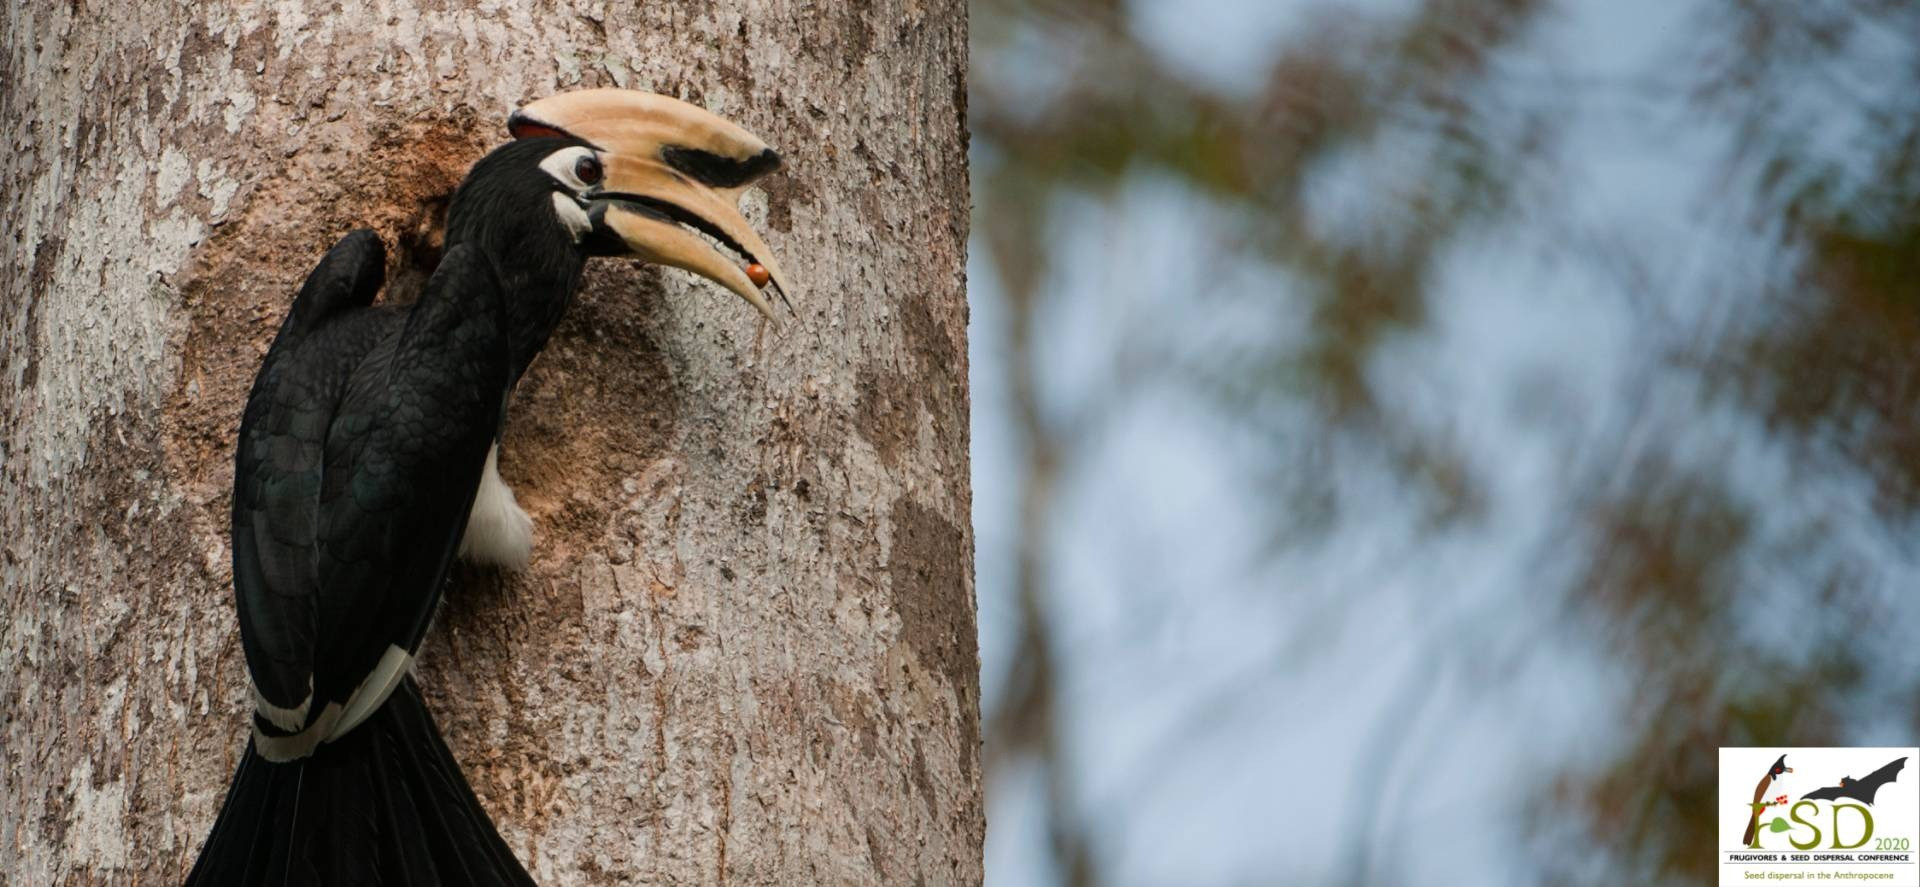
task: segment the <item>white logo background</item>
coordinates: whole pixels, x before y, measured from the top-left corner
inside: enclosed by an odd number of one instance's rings
[[[1722,885],[1802,883],[1871,884],[1887,887],[1920,887],[1920,749],[1912,748],[1720,748],[1719,753],[1718,846]],[[1840,784],[1843,777],[1859,780],[1902,757],[1907,759],[1895,778],[1881,786],[1869,805],[1850,799],[1829,800],[1802,800],[1807,794]],[[1787,804],[1767,807],[1759,814],[1758,849],[1750,850],[1742,839],[1750,820],[1755,789],[1782,753],[1791,772],[1775,777],[1762,794],[1766,802],[1785,794]],[[1860,843],[1867,822],[1852,805],[1864,806],[1872,816],[1872,836],[1856,847],[1835,849],[1837,816],[1838,844]],[[1783,817],[1790,828],[1774,832],[1768,824]],[[1803,850],[1792,845],[1817,840],[1817,844]]]

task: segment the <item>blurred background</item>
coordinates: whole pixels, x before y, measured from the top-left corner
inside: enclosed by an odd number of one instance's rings
[[[1700,884],[1714,881],[1716,748],[1745,745],[1912,745],[1920,726],[1920,333],[1920,5],[1902,0],[1134,0],[973,0],[971,330],[978,579],[989,796],[988,883],[1092,885]]]

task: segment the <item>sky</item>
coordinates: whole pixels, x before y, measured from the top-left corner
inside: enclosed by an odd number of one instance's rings
[[[1605,762],[1624,738],[1617,716],[1636,690],[1601,638],[1564,618],[1576,542],[1566,520],[1573,477],[1606,479],[1651,454],[1725,478],[1736,497],[1788,503],[1760,509],[1762,538],[1792,534],[1812,515],[1870,512],[1872,485],[1856,472],[1796,472],[1793,453],[1747,413],[1713,403],[1690,378],[1648,358],[1688,347],[1687,336],[1737,329],[1778,245],[1746,224],[1739,183],[1708,176],[1737,146],[1726,122],[1692,117],[1656,75],[1700,10],[1697,3],[1565,3],[1503,63],[1514,67],[1512,103],[1575,102],[1548,164],[1560,211],[1491,228],[1453,249],[1423,328],[1390,344],[1368,370],[1400,416],[1456,445],[1485,490],[1485,518],[1458,530],[1422,533],[1422,501],[1361,460],[1333,460],[1334,484],[1354,507],[1313,546],[1275,547],[1266,533],[1276,504],[1255,479],[1274,446],[1174,387],[1142,383],[1069,469],[1051,542],[1049,619],[1062,645],[1063,699],[1077,805],[1092,824],[1103,873],[1119,884],[1355,883],[1363,875],[1403,883],[1532,884],[1541,874],[1519,848],[1534,785]],[[1282,272],[1233,247],[1232,215],[1175,183],[1140,175],[1110,200],[1067,200],[1046,322],[1043,402],[1064,415],[1108,388],[1144,331],[1176,350],[1214,348],[1235,336],[1299,337],[1286,308],[1305,305]],[[1010,572],[1020,465],[1006,394],[1005,310],[977,240],[970,282],[974,489],[984,708],[1003,695],[1016,622]],[[1230,91],[1252,81],[1275,49],[1317,20],[1297,1],[1134,2],[1140,37],[1179,66]],[[1019,762],[989,774],[988,884],[1053,884],[1035,770]],[[1380,182],[1357,164],[1354,176],[1327,175],[1314,198],[1329,226],[1364,217]],[[1780,609],[1751,626],[1755,643],[1784,643],[1799,602],[1788,591],[1820,565],[1779,564]],[[1910,580],[1912,557],[1863,517],[1845,549]],[[1644,262],[1633,278],[1567,248],[1598,231]],[[1859,726],[1875,742],[1903,744],[1898,723]],[[1374,0],[1357,6],[1389,15],[1411,4]],[[1039,48],[1009,56],[1044,69]]]

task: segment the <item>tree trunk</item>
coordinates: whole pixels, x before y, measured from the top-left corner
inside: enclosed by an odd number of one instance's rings
[[[742,123],[788,158],[748,209],[796,280],[799,316],[770,329],[728,293],[680,272],[596,259],[571,315],[514,397],[500,467],[536,521],[535,566],[520,576],[461,571],[422,652],[421,685],[476,790],[535,877],[550,883],[950,884],[980,881],[982,842],[965,382],[965,15],[962,3],[807,4],[746,0],[698,10],[662,3],[626,12],[600,2],[489,4],[298,0],[236,6],[78,1],[7,6],[4,76],[6,232],[0,240],[0,571],[1,883],[179,882],[200,847],[245,742],[247,704],[226,541],[233,438],[247,385],[299,281],[326,247],[353,226],[373,226],[390,245],[390,298],[416,293],[435,259],[444,202],[468,165],[501,140],[510,107],[562,89],[613,84],[682,96]]]

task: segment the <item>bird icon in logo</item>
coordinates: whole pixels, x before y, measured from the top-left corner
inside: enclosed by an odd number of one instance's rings
[[[1750,847],[1754,844],[1758,827],[1758,817],[1764,808],[1784,801],[1784,796],[1774,802],[1764,802],[1765,794],[1774,781],[1784,774],[1792,772],[1792,768],[1786,766],[1786,755],[1782,754],[1761,778],[1756,787],[1753,798],[1754,808],[1742,839],[1743,844]]]

